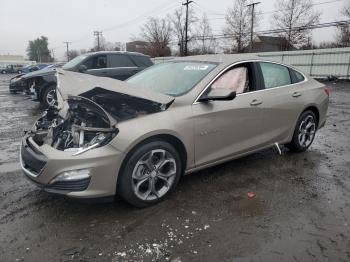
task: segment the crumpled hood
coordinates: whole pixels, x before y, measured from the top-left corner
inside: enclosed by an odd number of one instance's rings
[[[57,83],[57,87],[63,99],[66,100],[70,96],[78,96],[97,87],[114,92],[123,94],[147,100],[158,103],[166,107],[174,101],[173,97],[154,92],[148,89],[133,86],[125,82],[118,80],[110,78],[93,76],[88,74],[85,74],[59,69],[56,71]]]
[[[29,79],[33,77],[43,76],[47,75],[54,74],[56,73],[56,69],[52,68],[48,68],[50,69],[45,69],[39,70],[25,74],[21,76],[21,79]]]

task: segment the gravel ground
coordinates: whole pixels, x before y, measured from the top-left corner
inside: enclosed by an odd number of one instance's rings
[[[18,164],[19,145],[23,130],[30,127],[41,112],[39,105],[22,94],[12,95],[8,92],[9,75],[0,77],[0,261],[350,261],[350,101],[350,83],[328,83],[331,90],[331,101],[326,126],[318,132],[314,143],[307,152],[295,155],[284,148],[281,157],[274,148],[187,176],[181,180],[177,189],[169,198],[156,206],[144,209],[134,209],[118,199],[115,203],[103,204],[83,203],[48,194],[41,191],[24,178]],[[256,196],[250,199],[246,196],[249,191],[255,192]]]

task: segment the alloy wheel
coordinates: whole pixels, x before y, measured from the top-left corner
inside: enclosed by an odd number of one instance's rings
[[[301,122],[299,126],[298,133],[298,139],[300,146],[305,147],[306,147],[310,146],[314,138],[316,130],[316,123],[315,119],[312,115],[308,114],[310,115],[306,115],[304,119]]]
[[[56,91],[57,90],[53,89],[49,91],[46,96],[46,100],[48,105],[53,106],[56,102]]]
[[[146,201],[151,201],[160,198],[166,194],[171,188],[174,183],[176,176],[176,162],[174,157],[171,153],[166,150],[162,149],[155,149],[145,154],[139,159],[134,168],[132,175],[132,184],[133,190],[136,196],[140,199]]]

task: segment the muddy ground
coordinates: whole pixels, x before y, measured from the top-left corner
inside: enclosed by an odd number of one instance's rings
[[[9,76],[0,76],[0,261],[350,261],[350,83],[328,83],[331,89],[331,102],[326,127],[320,130],[310,150],[300,154],[292,154],[285,148],[281,157],[274,148],[184,177],[175,192],[165,201],[151,208],[135,209],[119,200],[109,204],[88,204],[65,199],[41,191],[25,179],[18,164],[19,143],[23,130],[30,127],[41,111],[38,105],[22,94],[10,95],[8,91]],[[246,196],[249,191],[254,191],[257,197],[250,199]]]

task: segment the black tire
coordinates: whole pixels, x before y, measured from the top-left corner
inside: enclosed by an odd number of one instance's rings
[[[300,116],[297,122],[293,135],[292,141],[288,144],[286,144],[286,147],[290,149],[291,151],[296,152],[303,152],[307,150],[311,145],[315,137],[315,135],[317,128],[317,119],[314,113],[315,112],[313,112],[309,110],[305,110]],[[299,135],[302,135],[300,130],[301,128],[302,123],[306,121],[306,119],[310,119],[311,117],[314,124],[314,129],[312,137],[312,139],[309,135],[309,139],[308,143],[304,144],[302,144],[299,138]]]
[[[6,70],[2,70],[1,72],[2,74],[6,74],[7,73]]]
[[[174,189],[178,183],[182,173],[182,165],[181,160],[179,154],[176,149],[172,145],[167,142],[160,140],[156,140],[141,145],[132,150],[125,160],[121,170],[119,174],[117,185],[117,194],[123,199],[130,204],[136,207],[145,207],[153,205],[161,201],[171,193]],[[140,160],[150,152],[153,150],[163,150],[167,152],[172,156],[175,161],[176,165],[175,175],[173,177],[172,183],[166,193],[160,197],[158,197],[155,199],[145,200],[138,197],[134,190],[135,185],[135,180],[133,177],[133,172]],[[149,182],[150,177],[145,183],[149,186],[151,182]],[[157,181],[162,182],[159,178]],[[154,195],[156,194],[150,193]]]
[[[49,103],[49,99],[48,96],[54,91],[56,91],[56,86],[52,85],[45,88],[45,90],[41,92],[42,96],[41,95],[40,101],[44,108],[48,108],[49,107],[53,105]],[[54,92],[55,96],[55,102],[56,104],[57,100],[56,92]]]

